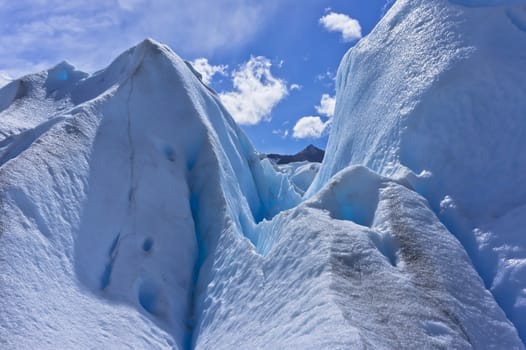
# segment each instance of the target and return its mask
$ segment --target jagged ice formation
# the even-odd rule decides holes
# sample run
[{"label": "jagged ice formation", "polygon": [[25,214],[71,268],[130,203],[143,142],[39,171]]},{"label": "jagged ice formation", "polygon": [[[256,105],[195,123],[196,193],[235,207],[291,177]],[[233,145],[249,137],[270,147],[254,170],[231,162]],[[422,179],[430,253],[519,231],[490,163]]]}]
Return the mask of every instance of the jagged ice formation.
[{"label": "jagged ice formation", "polygon": [[[196,71],[165,46],[149,39],[122,54],[108,68],[89,76],[64,62],[49,70],[12,81],[0,90],[0,301],[0,344],[2,348],[119,348],[232,349],[467,348],[523,349],[524,266],[522,229],[524,161],[524,81],[516,68],[524,63],[523,2],[409,1],[399,0],[373,32],[345,56],[338,75],[337,107],[326,156],[320,168],[301,163],[278,169],[266,159],[260,160],[252,145]],[[502,124],[502,114],[511,125]]]}]

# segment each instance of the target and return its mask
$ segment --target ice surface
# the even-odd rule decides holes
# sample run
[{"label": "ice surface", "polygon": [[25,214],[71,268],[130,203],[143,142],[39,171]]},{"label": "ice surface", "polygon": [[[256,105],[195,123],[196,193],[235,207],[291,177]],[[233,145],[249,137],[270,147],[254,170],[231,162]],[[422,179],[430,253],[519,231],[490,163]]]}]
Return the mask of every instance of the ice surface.
[{"label": "ice surface", "polygon": [[0,71],[0,88],[1,88],[9,83],[12,79],[6,74]]},{"label": "ice surface", "polygon": [[[338,174],[315,196],[295,208],[281,213],[270,221],[263,221],[257,228],[257,254],[243,249],[230,240],[221,244],[222,255],[211,268],[217,272],[208,286],[204,322],[197,338],[197,348],[229,349],[234,348],[338,349],[369,348],[379,349],[432,348],[522,348],[515,331],[473,269],[463,248],[439,221],[429,208],[426,201],[416,193],[393,181],[381,177],[362,167],[350,167]],[[357,210],[342,210],[341,203],[345,197],[350,198],[350,206]],[[242,286],[231,294],[228,280]],[[355,219],[365,225],[355,224]]]},{"label": "ice surface", "polygon": [[398,1],[369,36],[365,38],[347,53],[338,72],[336,113],[324,163],[307,195],[312,195],[337,172],[350,164],[364,165],[386,176],[405,179],[426,198],[441,220],[461,241],[486,284],[525,340],[524,303],[526,251],[524,226],[517,225],[517,213],[526,201],[526,98],[526,37],[521,25],[524,11],[524,2],[506,1],[454,1],[468,7],[445,1]]},{"label": "ice surface", "polygon": [[46,71],[26,76],[12,81],[0,90],[0,132],[0,137],[9,137],[37,127],[38,125],[51,119],[55,116],[66,111],[74,106],[72,99],[72,91],[82,78],[87,77],[86,73],[78,71],[68,63],[63,62]]},{"label": "ice surface", "polygon": [[480,7],[501,6],[508,6],[522,4],[526,4],[526,0],[448,0],[452,3],[458,4],[470,7]]},{"label": "ice surface", "polygon": [[[193,324],[199,313],[194,309],[200,268],[227,222],[234,223],[239,240],[247,241],[240,225],[262,219],[274,208],[261,202],[259,192],[269,192],[262,180],[264,171],[253,148],[212,93],[198,81],[184,62],[163,45],[148,40],[121,55],[109,68],[89,77],[64,62],[46,72],[22,78],[1,90],[5,110],[0,115],[6,136],[0,142],[1,205],[2,215],[0,253],[3,273],[0,294],[6,303],[0,318],[0,337],[7,347],[83,347],[111,346],[122,341],[134,348],[168,347],[187,348],[191,343]],[[113,325],[120,330],[104,335]],[[35,118],[25,118],[29,111],[35,112]],[[31,317],[23,310],[36,310]],[[72,331],[59,336],[66,327]],[[32,337],[27,337],[27,329],[32,329]],[[123,335],[132,329],[134,336]],[[25,90],[17,95],[21,85]]]},{"label": "ice surface", "polygon": [[[277,172],[284,174],[288,176],[289,180],[294,187],[295,192],[296,192],[302,196],[311,184],[315,177],[320,167],[320,163],[314,162],[304,161],[299,162],[294,162],[286,164],[275,164],[274,167]],[[267,163],[265,159],[261,161]]]},{"label": "ice surface", "polygon": [[[479,349],[524,349],[517,332],[525,322],[524,227],[524,147],[523,99],[524,81],[514,65],[523,64],[524,33],[509,16],[522,7],[467,7],[443,1],[398,1],[377,28],[343,59],[339,74],[337,110],[325,160],[321,167],[302,162],[277,167],[267,159],[262,160],[211,89],[204,85],[194,71],[166,46],[148,39],[120,55],[109,67],[90,76],[64,62],[44,72],[17,79],[0,90],[0,330],[0,348],[279,349],[426,349],[430,348]],[[503,39],[514,41],[515,46],[505,45]]]}]

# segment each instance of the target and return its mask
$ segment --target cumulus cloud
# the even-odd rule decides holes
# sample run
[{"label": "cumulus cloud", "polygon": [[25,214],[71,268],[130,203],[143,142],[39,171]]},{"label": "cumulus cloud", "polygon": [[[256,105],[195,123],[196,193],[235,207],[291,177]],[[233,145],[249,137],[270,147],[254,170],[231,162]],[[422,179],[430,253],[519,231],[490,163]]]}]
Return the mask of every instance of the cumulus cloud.
[{"label": "cumulus cloud", "polygon": [[273,76],[271,70],[272,65],[270,60],[262,56],[251,57],[249,61],[242,65],[232,73],[234,91],[219,94],[222,102],[238,124],[253,125],[265,120],[269,120],[271,111],[281,100],[287,96],[288,92],[286,83],[282,80]]},{"label": "cumulus cloud", "polygon": [[190,62],[195,69],[202,75],[202,80],[205,84],[209,85],[212,79],[216,74],[225,75],[227,74],[226,71],[228,67],[227,65],[211,65],[206,58],[199,58]]},{"label": "cumulus cloud", "polygon": [[299,119],[293,128],[293,137],[302,139],[303,138],[320,138],[323,134],[328,125],[328,122],[323,122],[320,117],[316,116],[306,116]]},{"label": "cumulus cloud", "polygon": [[326,30],[333,32],[340,32],[342,36],[343,41],[348,42],[356,40],[362,38],[361,25],[357,20],[350,17],[344,14],[331,12],[321,18],[320,18],[319,22],[323,25]]},{"label": "cumulus cloud", "polygon": [[315,107],[316,111],[320,114],[328,117],[332,117],[334,115],[336,99],[335,97],[332,97],[328,94],[323,94],[319,105]]},{"label": "cumulus cloud", "polygon": [[298,139],[309,138],[319,138],[323,136],[328,129],[332,122],[332,118],[334,114],[336,99],[328,94],[323,94],[319,105],[315,106],[316,111],[321,115],[326,117],[325,121],[319,116],[309,116],[303,117],[298,120],[293,128],[293,137]]}]

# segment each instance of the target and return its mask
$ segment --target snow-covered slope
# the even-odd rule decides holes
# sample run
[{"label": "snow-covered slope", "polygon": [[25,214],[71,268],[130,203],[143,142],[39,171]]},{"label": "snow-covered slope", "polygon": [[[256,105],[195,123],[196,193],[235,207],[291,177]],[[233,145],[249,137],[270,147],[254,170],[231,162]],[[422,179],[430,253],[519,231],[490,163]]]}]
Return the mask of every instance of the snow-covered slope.
[{"label": "snow-covered slope", "polygon": [[[316,170],[299,166],[288,173],[277,172],[268,159],[261,161],[249,141],[220,103],[216,94],[203,84],[191,66],[162,44],[147,40],[119,56],[109,67],[90,76],[63,62],[52,69],[14,81],[0,90],[0,204],[0,347],[10,349],[104,348],[243,349],[388,349],[469,348],[524,349],[515,328],[476,273],[464,248],[412,186],[420,182],[416,176],[393,179],[363,167],[343,164],[326,178],[326,168],[343,157],[337,148],[331,152],[309,198],[302,200],[297,188],[305,189]],[[509,220],[495,226],[500,230],[521,221],[522,208],[508,214]],[[416,10],[431,6],[428,2],[416,2]],[[388,17],[405,8],[402,2]]]},{"label": "snow-covered slope", "polygon": [[404,179],[428,200],[434,211],[463,244],[488,287],[526,341],[526,185],[526,40],[526,1],[399,0],[372,33],[348,52],[341,63],[337,80],[337,105],[325,161],[307,194],[312,195],[336,173],[350,164],[364,165],[384,175]]},{"label": "snow-covered slope", "polygon": [[4,73],[0,71],[0,88],[6,85],[12,80],[9,76]]},{"label": "snow-covered slope", "polygon": [[[515,330],[498,307],[471,265],[461,245],[438,220],[422,197],[398,183],[378,175],[363,167],[348,167],[333,177],[320,192],[294,209],[283,212],[270,221],[264,221],[258,227],[257,251],[263,256],[261,277],[250,285],[250,302],[236,309],[237,303],[226,306],[235,317],[227,318],[207,332],[218,337],[227,334],[231,338],[230,349],[236,344],[246,344],[246,338],[254,339],[254,348],[348,349],[361,348],[384,349],[417,349],[444,348],[461,349],[502,348],[523,349]],[[266,327],[276,319],[288,320],[275,329]],[[214,337],[204,333],[201,338],[212,344]],[[230,334],[228,329],[236,329],[240,333]],[[250,332],[258,329],[257,337]],[[250,323],[246,331],[243,323]]]},{"label": "snow-covered slope", "polygon": [[[2,266],[0,293],[3,305],[0,321],[0,339],[9,348],[41,348],[44,343],[48,348],[111,347],[127,345],[135,348],[171,346],[184,349],[191,342],[192,326],[200,266],[227,226],[239,235],[245,222],[259,220],[272,210],[263,206],[260,197],[272,192],[264,184],[257,186],[255,178],[263,179],[258,157],[245,137],[211,92],[194,75],[185,62],[164,46],[148,40],[124,53],[108,68],[89,77],[65,63],[45,72],[17,80],[0,90],[3,107],[0,117],[4,137],[0,141],[0,189],[1,207],[0,259]],[[237,237],[242,243],[248,239]]]}]

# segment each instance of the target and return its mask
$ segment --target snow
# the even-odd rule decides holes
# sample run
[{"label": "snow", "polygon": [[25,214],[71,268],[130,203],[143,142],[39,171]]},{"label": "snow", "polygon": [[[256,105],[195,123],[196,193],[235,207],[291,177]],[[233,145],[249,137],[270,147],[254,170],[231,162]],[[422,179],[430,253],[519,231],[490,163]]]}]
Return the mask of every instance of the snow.
[{"label": "snow", "polygon": [[[284,174],[288,177],[289,181],[293,186],[295,192],[302,196],[311,184],[315,177],[320,167],[320,163],[314,162],[304,161],[299,162],[293,162],[286,164],[273,164],[272,162],[268,162],[274,167],[274,171],[280,173]],[[268,159],[261,160],[265,169],[267,165]]]},{"label": "snow", "polygon": [[457,4],[463,5],[469,7],[479,7],[500,6],[509,6],[513,5],[526,4],[526,0],[448,0],[451,2]]},{"label": "snow", "polygon": [[509,16],[523,8],[502,6],[468,7],[444,1],[398,0],[376,29],[346,55],[339,70],[336,113],[323,165],[302,162],[278,166],[260,157],[212,90],[203,83],[198,73],[166,46],[149,39],[123,53],[105,69],[89,76],[64,61],[52,69],[15,80],[0,90],[0,300],[0,347],[5,348],[289,349],[410,348],[452,348],[525,349],[519,335],[526,320],[524,219],[526,215],[524,143],[524,80],[517,70],[524,62],[525,34]]},{"label": "snow", "polygon": [[[271,221],[264,221],[258,227],[257,251],[262,255],[252,257],[236,268],[243,281],[242,293],[249,294],[246,305],[228,299],[220,280],[212,284],[214,316],[223,320],[198,336],[204,347],[230,348],[236,344],[241,348],[329,348],[343,349],[354,348],[522,348],[515,331],[473,269],[463,248],[432,213],[424,199],[404,186],[361,167],[350,167],[337,174],[320,192],[294,209],[282,212]],[[217,339],[230,341],[225,346],[218,345]],[[346,208],[341,208],[345,198],[350,198]],[[222,266],[235,263],[228,258]],[[223,313],[236,316],[221,317]],[[223,249],[233,250],[228,244]],[[227,256],[240,256],[232,253]]]},{"label": "snow", "polygon": [[[214,244],[211,236],[220,234],[226,219],[225,211],[235,213],[234,222],[254,220],[252,215],[265,216],[254,179],[257,172],[263,173],[257,155],[215,96],[197,79],[184,62],[163,45],[148,40],[126,52],[105,70],[89,77],[64,63],[45,72],[22,78],[1,91],[6,106],[1,114],[4,138],[1,142],[2,245],[0,249],[3,265],[1,296],[6,302],[1,318],[0,337],[7,347],[37,347],[47,343],[49,348],[66,347],[122,346],[122,342],[133,348],[169,347],[186,348],[191,344],[196,287],[203,251]],[[218,210],[204,213],[192,206],[201,201]],[[23,94],[14,98],[11,89],[16,91],[21,86],[26,87]],[[35,316],[29,318],[25,310],[35,309]],[[25,117],[28,111],[38,112],[29,120]],[[107,335],[113,325],[120,330]],[[72,329],[67,334],[59,335],[64,328]],[[27,329],[32,329],[32,337],[27,337]]]},{"label": "snow", "polygon": [[403,180],[429,201],[431,207],[445,225],[459,238],[485,283],[525,341],[526,327],[524,312],[526,280],[524,273],[526,255],[523,226],[517,213],[526,201],[526,136],[524,118],[526,114],[526,76],[522,68],[526,63],[526,37],[523,30],[524,1],[401,1],[397,2],[368,37],[362,40],[345,55],[338,72],[336,112],[324,162],[306,196],[312,196],[340,170],[351,164],[363,165],[385,176]]},{"label": "snow", "polygon": [[0,71],[0,88],[1,88],[9,83],[12,79],[6,74]]},{"label": "snow", "polygon": [[76,70],[72,65],[63,62],[45,72],[30,75],[14,80],[0,90],[0,117],[2,121],[0,125],[0,135],[7,136],[13,136],[37,127],[41,123],[48,121],[56,115],[64,112],[83,101],[73,101],[73,95],[71,91],[81,79],[87,76],[87,74]]}]

